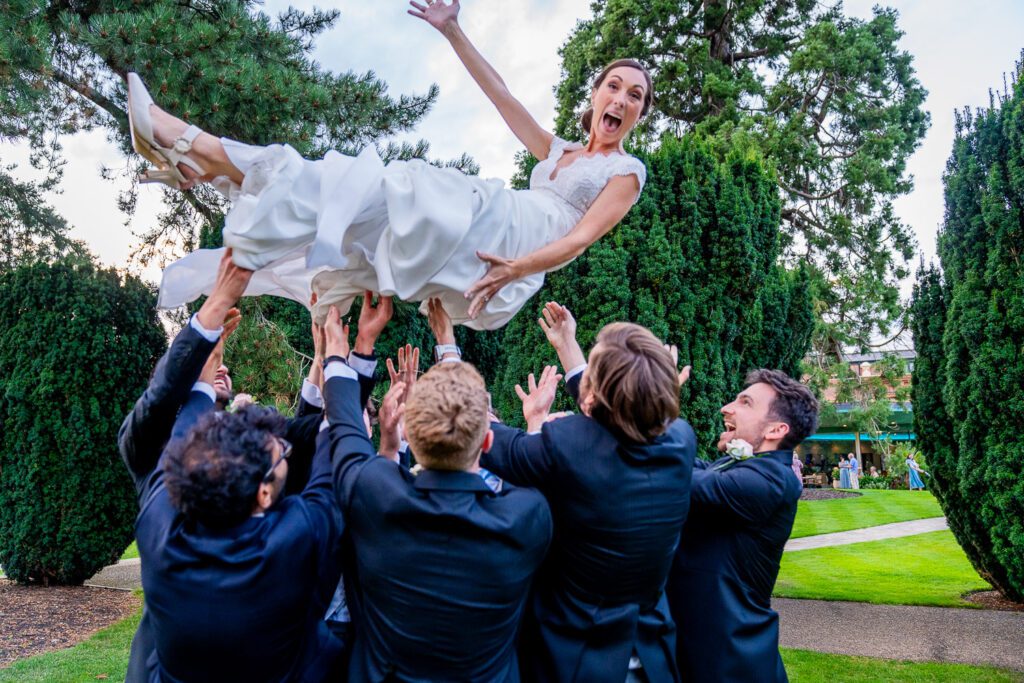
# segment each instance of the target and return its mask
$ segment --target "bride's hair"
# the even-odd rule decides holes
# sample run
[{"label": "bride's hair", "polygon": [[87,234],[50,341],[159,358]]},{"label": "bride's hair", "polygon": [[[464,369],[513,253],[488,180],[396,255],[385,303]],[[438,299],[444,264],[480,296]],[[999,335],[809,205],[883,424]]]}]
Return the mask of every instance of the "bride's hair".
[{"label": "bride's hair", "polygon": [[[619,59],[610,63],[598,74],[593,83],[592,88],[597,90],[611,71],[620,67],[628,67],[636,69],[642,72],[645,78],[647,87],[644,96],[644,101],[640,116],[644,116],[649,112],[654,100],[652,79],[649,72],[639,61],[632,59]],[[580,122],[585,132],[589,134],[591,127],[594,110],[590,106],[582,116]]]}]

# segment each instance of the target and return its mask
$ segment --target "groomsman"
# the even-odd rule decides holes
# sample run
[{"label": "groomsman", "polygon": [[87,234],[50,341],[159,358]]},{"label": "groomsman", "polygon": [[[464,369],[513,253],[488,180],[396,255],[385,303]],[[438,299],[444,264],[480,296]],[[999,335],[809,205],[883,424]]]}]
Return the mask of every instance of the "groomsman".
[{"label": "groomsman", "polygon": [[549,302],[542,325],[570,378],[567,382],[583,413],[546,422],[559,377],[550,366],[535,385],[531,374],[529,395],[517,386],[530,433],[494,423],[495,443],[480,463],[511,484],[537,487],[547,498],[554,514],[556,538],[532,599],[531,613],[524,625],[520,654],[529,680],[589,683],[666,682],[678,680],[674,651],[674,627],[663,590],[689,504],[690,477],[697,445],[691,425],[678,417],[680,377],[671,354],[648,329],[629,323],[614,323],[601,330],[587,363],[575,338],[575,322],[566,308]]},{"label": "groomsman", "polygon": [[[336,557],[341,521],[333,499],[328,454],[314,456],[306,485],[299,495],[283,496],[292,446],[284,439],[286,421],[275,410],[251,406],[232,414],[216,411],[213,385],[223,349],[222,321],[245,289],[252,272],[233,265],[229,250],[222,261],[214,290],[159,363],[149,387],[125,422],[121,449],[139,492],[140,510],[136,525],[146,609],[132,648],[129,681],[204,681],[325,679],[341,644],[329,634],[322,617],[339,576]],[[170,435],[161,456],[156,447]],[[166,421],[177,415],[168,435]],[[153,427],[151,434],[138,429],[139,425]]]},{"label": "groomsman", "polygon": [[[698,460],[693,473],[690,514],[682,534],[666,590],[678,630],[677,647],[679,668],[684,680],[697,682],[744,681],[787,681],[778,646],[778,614],[771,609],[770,598],[778,574],[780,560],[793,525],[802,485],[792,474],[793,448],[817,430],[819,404],[809,389],[778,370],[752,371],[737,399],[721,409],[726,429],[719,438],[718,449],[731,453],[713,463]],[[747,450],[735,441],[743,440],[751,447]]]},{"label": "groomsman", "polygon": [[[530,585],[547,551],[552,535],[551,510],[537,491],[506,486],[495,492],[479,475],[479,454],[491,446],[487,393],[481,375],[467,363],[442,363],[416,380],[404,405],[405,434],[422,470],[415,476],[399,463],[378,455],[364,427],[356,373],[344,359],[348,354],[347,332],[332,306],[326,322],[327,343],[324,390],[329,428],[318,436],[318,456],[329,453],[333,461],[335,492],[345,518],[353,553],[351,571],[345,566],[355,635],[347,680],[368,683],[387,681],[458,681],[486,683],[519,682],[515,644]],[[401,392],[407,387],[399,380],[388,393]]]}]

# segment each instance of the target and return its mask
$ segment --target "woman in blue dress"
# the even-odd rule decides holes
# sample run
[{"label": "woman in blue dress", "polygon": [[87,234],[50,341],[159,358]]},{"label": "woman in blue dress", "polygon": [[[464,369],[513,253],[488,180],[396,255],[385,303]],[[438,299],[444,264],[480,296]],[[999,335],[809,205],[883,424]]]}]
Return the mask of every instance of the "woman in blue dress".
[{"label": "woman in blue dress", "polygon": [[839,463],[840,473],[840,489],[851,489],[851,477],[850,479],[851,466],[847,456],[842,456]]},{"label": "woman in blue dress", "polygon": [[905,461],[908,468],[908,483],[910,491],[917,490],[924,490],[924,484],[921,477],[921,473],[927,474],[919,466],[915,459],[915,454],[910,453]]}]

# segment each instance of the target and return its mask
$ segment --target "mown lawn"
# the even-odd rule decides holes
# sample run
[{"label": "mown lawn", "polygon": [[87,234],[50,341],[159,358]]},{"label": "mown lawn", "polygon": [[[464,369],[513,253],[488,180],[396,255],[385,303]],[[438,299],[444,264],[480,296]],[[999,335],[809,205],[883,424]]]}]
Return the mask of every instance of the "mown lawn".
[{"label": "mown lawn", "polygon": [[974,590],[985,590],[991,588],[973,569],[951,532],[945,530],[907,537],[817,549],[787,552],[783,555],[780,572],[774,595],[783,597],[893,604],[969,607],[974,605],[963,600],[961,594]]},{"label": "mown lawn", "polygon": [[141,610],[134,615],[98,632],[87,640],[71,648],[44,654],[18,661],[9,667],[0,671],[0,683],[94,683],[98,680],[121,681],[125,678],[131,641],[141,616]]},{"label": "mown lawn", "polygon": [[[895,683],[959,683],[966,680],[975,683],[1009,683],[1023,680],[1019,674],[991,668],[953,664],[904,662],[818,653],[804,650],[783,650],[782,655],[790,679],[796,683],[871,682],[882,680]],[[0,672],[0,683],[90,683],[98,680],[123,681],[126,672],[130,643],[139,619],[138,614],[101,631],[88,640],[72,648],[45,654],[23,660]]]},{"label": "mown lawn", "polygon": [[139,558],[138,549],[135,541],[133,541],[129,547],[125,550],[120,559],[124,560],[127,559]]},{"label": "mown lawn", "polygon": [[782,649],[782,656],[789,678],[794,683],[831,683],[839,680],[845,683],[874,683],[878,681],[889,683],[979,683],[1016,682],[1024,680],[1024,676],[1015,672],[986,667],[940,663],[925,663],[885,660],[864,657],[824,654],[810,651]]},{"label": "mown lawn", "polygon": [[943,516],[941,509],[931,492],[908,491],[862,490],[860,497],[813,501],[800,501],[791,538],[830,533],[911,520]]}]

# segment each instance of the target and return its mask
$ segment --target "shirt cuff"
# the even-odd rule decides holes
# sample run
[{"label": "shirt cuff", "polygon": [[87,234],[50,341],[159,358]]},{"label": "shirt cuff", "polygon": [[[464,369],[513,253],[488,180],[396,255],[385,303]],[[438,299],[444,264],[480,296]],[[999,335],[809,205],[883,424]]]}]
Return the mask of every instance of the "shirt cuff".
[{"label": "shirt cuff", "polygon": [[350,367],[363,377],[370,378],[374,376],[377,364],[376,358],[370,358],[351,352],[347,359]]},{"label": "shirt cuff", "polygon": [[304,378],[300,394],[303,399],[309,404],[314,407],[323,408],[323,401],[322,394],[318,386],[307,379]]},{"label": "shirt cuff", "polygon": [[574,377],[582,373],[587,367],[587,363],[583,363],[573,368],[565,373],[564,381],[567,382]]},{"label": "shirt cuff", "polygon": [[216,394],[213,386],[205,382],[197,381],[192,388],[192,392],[200,392],[206,395],[212,402],[216,403]]},{"label": "shirt cuff", "polygon": [[337,377],[347,378],[353,380],[358,380],[358,376],[355,370],[348,365],[337,360],[330,363],[324,370],[324,377],[325,381]]},{"label": "shirt cuff", "polygon": [[462,361],[461,357],[447,357],[441,359],[440,363],[462,362]]},{"label": "shirt cuff", "polygon": [[218,342],[223,331],[223,326],[215,330],[206,330],[198,320],[198,314],[193,314],[189,323],[193,330],[194,330],[207,340],[213,343]]}]

